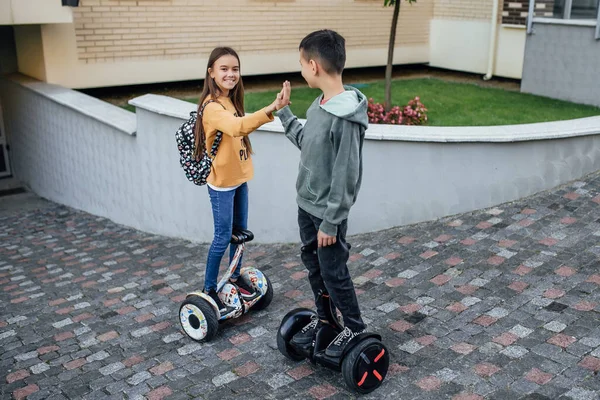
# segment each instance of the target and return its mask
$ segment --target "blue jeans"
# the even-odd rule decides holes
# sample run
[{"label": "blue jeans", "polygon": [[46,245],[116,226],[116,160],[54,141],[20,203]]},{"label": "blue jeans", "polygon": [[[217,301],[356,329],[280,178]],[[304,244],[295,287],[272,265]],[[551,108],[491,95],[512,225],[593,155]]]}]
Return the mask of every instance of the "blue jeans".
[{"label": "blue jeans", "polygon": [[[230,243],[233,227],[241,229],[247,229],[248,209],[248,185],[245,183],[234,190],[224,191],[217,191],[208,187],[209,194],[212,207],[214,224],[214,237],[209,250],[206,268],[204,288],[208,291],[217,287],[217,281],[221,260],[226,250]],[[242,261],[241,257],[236,269],[232,276],[234,280],[239,278]],[[230,246],[230,264],[237,246]]]}]

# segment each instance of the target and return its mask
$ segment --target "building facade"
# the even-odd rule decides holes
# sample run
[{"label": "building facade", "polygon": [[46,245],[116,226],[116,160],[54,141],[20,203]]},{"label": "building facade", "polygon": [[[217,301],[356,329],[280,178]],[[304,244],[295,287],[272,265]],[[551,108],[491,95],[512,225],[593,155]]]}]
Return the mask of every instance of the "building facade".
[{"label": "building facade", "polygon": [[530,21],[527,37],[521,90],[528,93],[580,103],[594,105],[600,107],[600,0],[541,0],[536,0],[531,7],[536,8],[543,4],[550,10],[547,15],[537,16]]},{"label": "building facade", "polygon": [[[72,88],[84,88],[201,79],[210,50],[217,45],[229,45],[238,50],[242,59],[244,74],[249,75],[298,71],[298,44],[304,35],[313,30],[327,28],[337,30],[347,38],[348,68],[386,65],[392,9],[383,7],[383,0],[231,0],[226,3],[206,0],[0,0],[0,35],[14,37],[14,58],[17,71],[38,79]],[[521,79],[525,38],[524,1],[480,0],[420,0],[412,5],[403,1],[398,25],[394,60],[395,64],[427,63],[437,67]],[[0,40],[1,51],[8,52]]]},{"label": "building facade", "polygon": [[[39,79],[73,88],[80,88],[199,79],[203,78],[208,55],[214,46],[225,45],[235,48],[240,54],[244,74],[250,75],[298,71],[298,43],[308,32],[326,27],[338,31],[347,38],[348,67],[385,65],[392,10],[378,0],[335,0],[331,1],[313,0],[282,1],[256,0],[231,0],[226,3],[204,0],[81,0],[78,7],[71,8],[72,23],[64,23],[14,26],[19,67],[19,71]],[[425,63],[429,57],[429,22],[433,12],[433,4],[425,1],[415,5],[403,7],[399,23],[395,63]],[[36,56],[20,57],[25,53]]]}]

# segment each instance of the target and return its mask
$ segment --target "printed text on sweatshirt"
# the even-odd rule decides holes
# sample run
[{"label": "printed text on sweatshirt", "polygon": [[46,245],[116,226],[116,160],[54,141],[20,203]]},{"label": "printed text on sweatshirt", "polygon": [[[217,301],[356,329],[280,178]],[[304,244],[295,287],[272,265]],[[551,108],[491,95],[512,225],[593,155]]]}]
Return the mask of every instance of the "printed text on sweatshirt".
[{"label": "printed text on sweatshirt", "polygon": [[[243,137],[248,135],[262,125],[273,120],[273,116],[266,113],[264,109],[238,118],[234,105],[228,97],[222,96],[217,99],[220,104],[214,102],[207,105],[204,111],[202,121],[206,137],[206,148],[210,149],[216,137],[217,130],[223,132],[223,136],[213,163],[213,169],[208,178],[208,183],[217,187],[232,187],[251,180],[253,176],[253,168],[251,156],[243,141]],[[205,101],[211,100],[209,96]]]}]

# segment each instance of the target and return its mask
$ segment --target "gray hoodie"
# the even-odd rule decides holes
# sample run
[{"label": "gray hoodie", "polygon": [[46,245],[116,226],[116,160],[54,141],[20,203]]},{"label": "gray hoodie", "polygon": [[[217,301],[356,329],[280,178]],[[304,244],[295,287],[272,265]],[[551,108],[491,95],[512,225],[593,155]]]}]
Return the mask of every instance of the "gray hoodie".
[{"label": "gray hoodie", "polygon": [[312,215],[323,220],[319,229],[328,235],[336,236],[339,223],[348,218],[350,208],[355,202],[360,188],[362,175],[362,150],[365,131],[368,127],[367,106],[367,98],[358,90],[349,86],[345,86],[346,91],[332,98],[323,105],[319,105],[324,95],[319,96],[307,110],[307,120],[304,127],[286,106],[277,113],[284,127],[286,136],[301,150],[301,156],[296,186],[297,192],[297,202],[300,208]]}]

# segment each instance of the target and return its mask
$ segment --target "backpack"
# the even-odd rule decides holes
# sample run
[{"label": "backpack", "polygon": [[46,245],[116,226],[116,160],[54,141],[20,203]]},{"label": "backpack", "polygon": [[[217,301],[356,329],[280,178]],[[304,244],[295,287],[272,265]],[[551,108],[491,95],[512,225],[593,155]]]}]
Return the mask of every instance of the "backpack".
[{"label": "backpack", "polygon": [[212,163],[222,138],[223,133],[218,130],[209,155],[205,148],[201,153],[199,160],[194,157],[195,141],[195,137],[194,132],[196,123],[202,123],[202,116],[206,105],[216,100],[210,100],[201,107],[199,112],[194,111],[190,113],[190,118],[182,124],[176,132],[175,136],[180,157],[180,164],[188,180],[199,186],[205,185],[212,168]]}]

